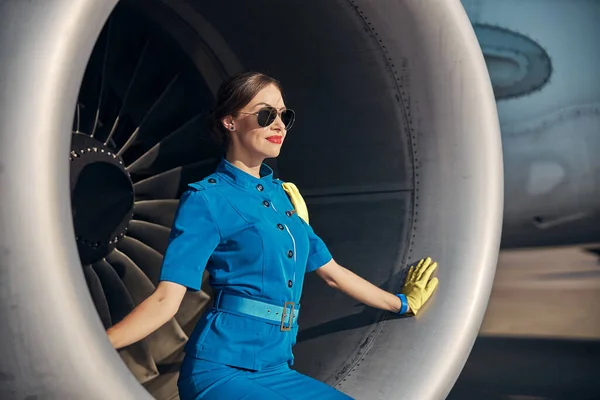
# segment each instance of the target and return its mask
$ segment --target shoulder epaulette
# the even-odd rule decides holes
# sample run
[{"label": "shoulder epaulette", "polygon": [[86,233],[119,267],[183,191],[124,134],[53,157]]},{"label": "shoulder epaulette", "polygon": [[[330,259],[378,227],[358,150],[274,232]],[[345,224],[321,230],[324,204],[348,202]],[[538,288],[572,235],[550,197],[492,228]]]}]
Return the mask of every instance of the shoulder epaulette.
[{"label": "shoulder epaulette", "polygon": [[210,175],[200,181],[195,182],[188,184],[188,187],[192,188],[196,190],[205,190],[219,183],[219,178],[212,175]]}]

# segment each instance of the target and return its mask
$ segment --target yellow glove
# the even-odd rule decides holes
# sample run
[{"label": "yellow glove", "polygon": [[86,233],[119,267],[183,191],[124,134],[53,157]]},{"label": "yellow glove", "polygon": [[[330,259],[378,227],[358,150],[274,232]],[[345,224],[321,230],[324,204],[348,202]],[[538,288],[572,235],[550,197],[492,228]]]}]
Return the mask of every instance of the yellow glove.
[{"label": "yellow glove", "polygon": [[299,217],[303,219],[308,225],[309,219],[307,207],[298,189],[294,183],[286,182],[282,184],[283,188],[288,195]]},{"label": "yellow glove", "polygon": [[429,279],[431,275],[437,267],[437,262],[432,262],[431,257],[424,258],[426,259],[421,259],[416,267],[410,267],[405,284],[402,290],[402,294],[406,297],[410,309],[409,313],[416,315],[423,304],[425,304],[438,286],[438,278],[436,277]]}]

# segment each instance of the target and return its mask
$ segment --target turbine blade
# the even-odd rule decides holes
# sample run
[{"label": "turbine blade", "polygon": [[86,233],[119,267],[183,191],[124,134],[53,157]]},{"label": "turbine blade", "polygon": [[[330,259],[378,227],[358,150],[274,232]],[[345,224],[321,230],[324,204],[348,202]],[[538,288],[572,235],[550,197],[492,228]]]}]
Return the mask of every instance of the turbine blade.
[{"label": "turbine blade", "polygon": [[217,147],[209,136],[209,129],[207,125],[205,113],[201,113],[194,116],[183,125],[162,139],[130,165],[127,168],[135,182],[179,166],[184,165],[191,164],[199,160],[219,157],[221,150]]},{"label": "turbine blade", "polygon": [[155,287],[149,279],[139,267],[128,257],[123,253],[118,250],[115,250],[105,258],[123,283],[132,299],[133,303],[137,306],[153,293],[155,289]]},{"label": "turbine blade", "polygon": [[164,256],[168,243],[170,229],[166,227],[149,222],[136,220],[131,220],[128,230],[128,236],[138,240],[154,249]]},{"label": "turbine blade", "polygon": [[[168,110],[162,110],[164,104],[168,104],[169,102],[173,103],[175,99],[183,97],[181,96],[177,96],[177,91],[178,87],[180,92],[185,90],[182,84],[177,85],[179,78],[179,74],[176,74],[160,94],[145,114],[139,124],[135,133],[144,132],[149,128],[152,133],[152,126],[157,123],[160,124],[162,119],[168,117]],[[132,135],[118,151],[118,156],[123,156],[126,151],[130,148],[136,138]],[[144,141],[144,137],[140,137],[140,141]],[[135,144],[139,145],[142,143],[137,143]],[[151,144],[148,148],[152,148]],[[148,136],[147,134],[141,136]]]},{"label": "turbine blade", "polygon": [[105,295],[113,324],[117,323],[133,310],[134,304],[127,289],[116,272],[114,270],[105,260],[100,260],[92,265],[93,270],[97,275],[102,285]]},{"label": "turbine blade", "polygon": [[111,328],[112,324],[108,305],[101,282],[97,275],[90,265],[84,265],[83,270],[87,285],[96,309],[104,326],[105,329]]},{"label": "turbine blade", "polygon": [[107,146],[112,139],[116,131],[120,120],[125,111],[128,109],[131,90],[137,81],[138,75],[142,64],[145,59],[149,43],[150,42],[146,41],[143,46],[132,74],[127,87],[119,110],[110,132],[104,143]]},{"label": "turbine blade", "polygon": [[200,180],[214,172],[219,160],[217,159],[208,159],[197,163],[176,168],[143,180],[134,184],[134,189],[136,193],[136,199],[140,200],[155,199],[170,199],[179,198],[183,192],[187,187],[188,183]]},{"label": "turbine blade", "polygon": [[162,255],[155,250],[136,239],[126,236],[124,236],[122,240],[117,244],[117,249],[127,255],[135,264],[139,266],[154,286],[157,286],[163,259]]},{"label": "turbine blade", "polygon": [[150,353],[149,347],[145,340],[143,340],[119,350],[119,354],[122,360],[138,381],[142,384],[150,381],[159,376],[158,368]]},{"label": "turbine blade", "polygon": [[171,229],[178,205],[179,205],[179,200],[175,199],[170,199],[166,200],[144,200],[135,202],[134,207],[134,219],[150,222]]},{"label": "turbine blade", "polygon": [[[154,291],[155,287],[150,280],[134,262],[122,252],[115,250],[107,258],[107,260],[121,278],[124,284],[127,288],[135,304],[139,304],[149,297]],[[144,339],[148,345],[150,353],[155,362],[159,364],[164,360],[179,350],[187,342],[188,338],[179,325],[173,318]]]},{"label": "turbine blade", "polygon": [[160,366],[160,375],[156,378],[144,384],[144,388],[157,400],[175,400],[179,398],[178,395],[177,382],[179,377],[179,373],[184,354],[183,351],[171,359],[167,360],[162,364]]},{"label": "turbine blade", "polygon": [[104,96],[104,90],[106,86],[106,77],[107,61],[109,52],[109,48],[111,37],[111,31],[112,21],[108,20],[106,28],[107,31],[106,36],[106,40],[100,76],[100,86],[94,121],[91,131],[90,136],[94,138],[98,124],[102,105],[102,101]]}]

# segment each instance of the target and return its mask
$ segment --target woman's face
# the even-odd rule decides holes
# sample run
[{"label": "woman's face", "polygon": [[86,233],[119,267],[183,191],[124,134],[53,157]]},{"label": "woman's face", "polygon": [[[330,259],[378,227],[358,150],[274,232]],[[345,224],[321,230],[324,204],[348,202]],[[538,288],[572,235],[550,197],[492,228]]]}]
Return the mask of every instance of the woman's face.
[{"label": "woman's face", "polygon": [[238,156],[244,156],[256,159],[273,158],[278,156],[287,132],[279,114],[274,122],[266,127],[261,127],[258,123],[256,114],[262,108],[266,106],[274,107],[280,112],[286,109],[281,93],[277,87],[272,84],[262,89],[238,114],[234,119],[230,116],[223,119],[223,123],[226,129],[230,131],[231,136],[230,147],[234,154]]}]

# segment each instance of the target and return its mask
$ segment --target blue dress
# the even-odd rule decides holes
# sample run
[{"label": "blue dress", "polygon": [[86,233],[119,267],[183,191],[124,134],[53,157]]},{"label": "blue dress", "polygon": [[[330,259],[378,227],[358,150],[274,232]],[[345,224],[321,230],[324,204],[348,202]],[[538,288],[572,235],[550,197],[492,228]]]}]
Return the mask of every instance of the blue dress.
[{"label": "blue dress", "polygon": [[181,399],[251,399],[350,398],[331,387],[290,369],[294,359],[292,348],[295,344],[298,328],[297,322],[282,325],[267,322],[262,317],[220,308],[219,296],[229,294],[237,298],[257,300],[262,304],[272,305],[273,312],[281,309],[285,303],[293,302],[294,310],[298,313],[305,273],[314,271],[333,259],[326,246],[309,225],[297,215],[282,186],[283,182],[273,177],[273,171],[265,164],[261,165],[260,178],[253,177],[222,158],[215,172],[201,181],[190,184],[182,196],[176,213],[162,267],[160,280],[178,283],[192,290],[200,290],[204,270],[209,271],[211,284],[215,294],[215,307],[205,313],[193,331],[185,348],[186,355],[180,371],[179,388]]}]

